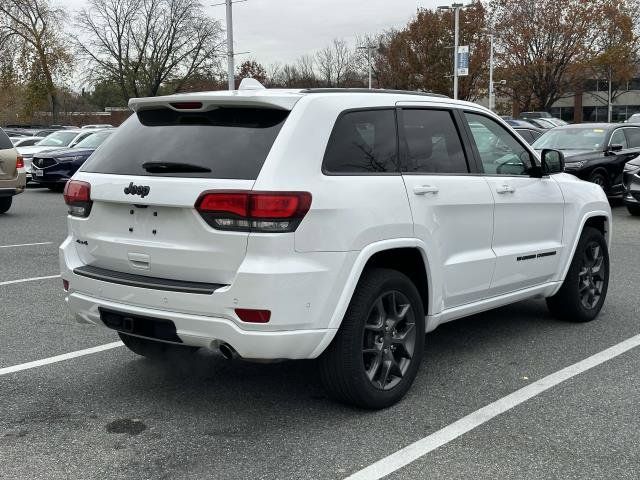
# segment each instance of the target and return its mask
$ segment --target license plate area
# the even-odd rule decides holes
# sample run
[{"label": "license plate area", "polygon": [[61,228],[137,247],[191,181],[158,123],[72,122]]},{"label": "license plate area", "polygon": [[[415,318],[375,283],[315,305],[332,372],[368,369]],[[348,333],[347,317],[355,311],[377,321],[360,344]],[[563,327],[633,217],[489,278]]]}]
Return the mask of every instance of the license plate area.
[{"label": "license plate area", "polygon": [[111,310],[100,307],[99,310],[101,320],[106,327],[124,333],[142,336],[154,339],[179,343],[183,341],[177,336],[176,329],[174,322],[170,320],[136,315]]}]

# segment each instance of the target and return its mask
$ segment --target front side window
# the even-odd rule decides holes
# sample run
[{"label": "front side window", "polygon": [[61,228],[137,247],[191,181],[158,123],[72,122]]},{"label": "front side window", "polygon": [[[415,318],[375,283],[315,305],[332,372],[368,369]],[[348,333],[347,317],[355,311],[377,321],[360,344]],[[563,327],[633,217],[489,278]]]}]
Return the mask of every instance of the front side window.
[{"label": "front side window", "polygon": [[468,173],[468,167],[460,138],[450,111],[442,110],[412,109],[405,109],[403,112],[401,125],[406,153],[401,166],[403,173],[437,173],[444,174]]},{"label": "front side window", "polygon": [[625,135],[623,129],[618,129],[613,132],[613,133],[610,140],[609,145],[622,145],[623,149],[627,148],[627,143]]},{"label": "front side window", "polygon": [[631,148],[640,148],[640,128],[624,128],[627,137],[628,147]]},{"label": "front side window", "polygon": [[485,116],[471,113],[465,113],[468,123],[476,145],[485,173],[493,175],[526,175],[531,165],[531,156],[524,146],[518,142],[510,132],[493,120]]},{"label": "front side window", "polygon": [[339,117],[330,136],[323,162],[323,170],[328,173],[341,174],[360,174],[393,173],[397,172],[397,143],[395,110],[372,110],[347,112]]}]

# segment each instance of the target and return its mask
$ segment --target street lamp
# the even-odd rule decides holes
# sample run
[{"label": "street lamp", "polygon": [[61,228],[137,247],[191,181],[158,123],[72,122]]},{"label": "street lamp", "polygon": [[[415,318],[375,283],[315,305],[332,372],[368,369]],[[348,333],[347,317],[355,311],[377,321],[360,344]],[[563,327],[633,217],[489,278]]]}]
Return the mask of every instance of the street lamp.
[{"label": "street lamp", "polygon": [[232,3],[242,3],[248,0],[225,0],[225,2],[210,5],[213,6],[226,5],[226,19],[227,41],[227,58],[228,90],[235,90],[234,69],[235,71],[234,63],[233,36]]},{"label": "street lamp", "polygon": [[368,88],[372,90],[372,67],[371,54],[371,50],[376,48],[376,46],[374,45],[369,44],[367,45],[358,47],[356,48],[360,50],[365,49],[367,50],[368,73]]},{"label": "street lamp", "polygon": [[453,77],[454,81],[453,88],[453,93],[454,99],[458,99],[458,54],[459,32],[459,13],[462,8],[465,8],[464,4],[460,3],[454,3],[450,5],[444,5],[436,7],[441,11],[448,10],[454,10],[454,72]]}]

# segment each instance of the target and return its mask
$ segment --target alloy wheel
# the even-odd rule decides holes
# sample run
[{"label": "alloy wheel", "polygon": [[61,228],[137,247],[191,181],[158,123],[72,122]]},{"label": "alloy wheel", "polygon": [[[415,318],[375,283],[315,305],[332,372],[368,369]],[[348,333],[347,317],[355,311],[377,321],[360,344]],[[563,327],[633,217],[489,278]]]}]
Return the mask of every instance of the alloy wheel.
[{"label": "alloy wheel", "polygon": [[583,307],[589,310],[595,308],[601,298],[605,280],[605,275],[603,266],[604,262],[604,255],[601,245],[597,242],[593,241],[587,244],[583,254],[582,265],[579,272],[579,294],[581,303]]},{"label": "alloy wheel", "polygon": [[406,373],[412,361],[416,343],[416,335],[415,314],[410,302],[404,294],[398,291],[388,291],[379,296],[373,304],[369,312],[364,329],[362,354],[366,376],[374,387],[381,390],[390,390],[398,384]]}]

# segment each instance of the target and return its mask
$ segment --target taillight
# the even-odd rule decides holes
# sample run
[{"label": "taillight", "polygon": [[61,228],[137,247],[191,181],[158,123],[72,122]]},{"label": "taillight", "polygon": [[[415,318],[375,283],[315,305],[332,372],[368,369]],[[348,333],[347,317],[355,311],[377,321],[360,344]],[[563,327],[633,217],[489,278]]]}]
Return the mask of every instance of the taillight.
[{"label": "taillight", "polygon": [[24,168],[24,160],[22,156],[18,155],[16,159],[16,167],[17,169],[22,168]]},{"label": "taillight", "polygon": [[70,180],[65,184],[64,195],[64,199],[68,207],[68,213],[73,216],[80,217],[88,217],[91,211],[92,203],[90,196],[90,184],[86,182],[75,180]]},{"label": "taillight", "polygon": [[235,191],[219,191],[217,192],[204,192],[197,201],[195,207],[206,222],[215,229],[225,230],[263,232],[290,232],[295,230],[310,208],[312,198],[309,192],[257,192]]}]

